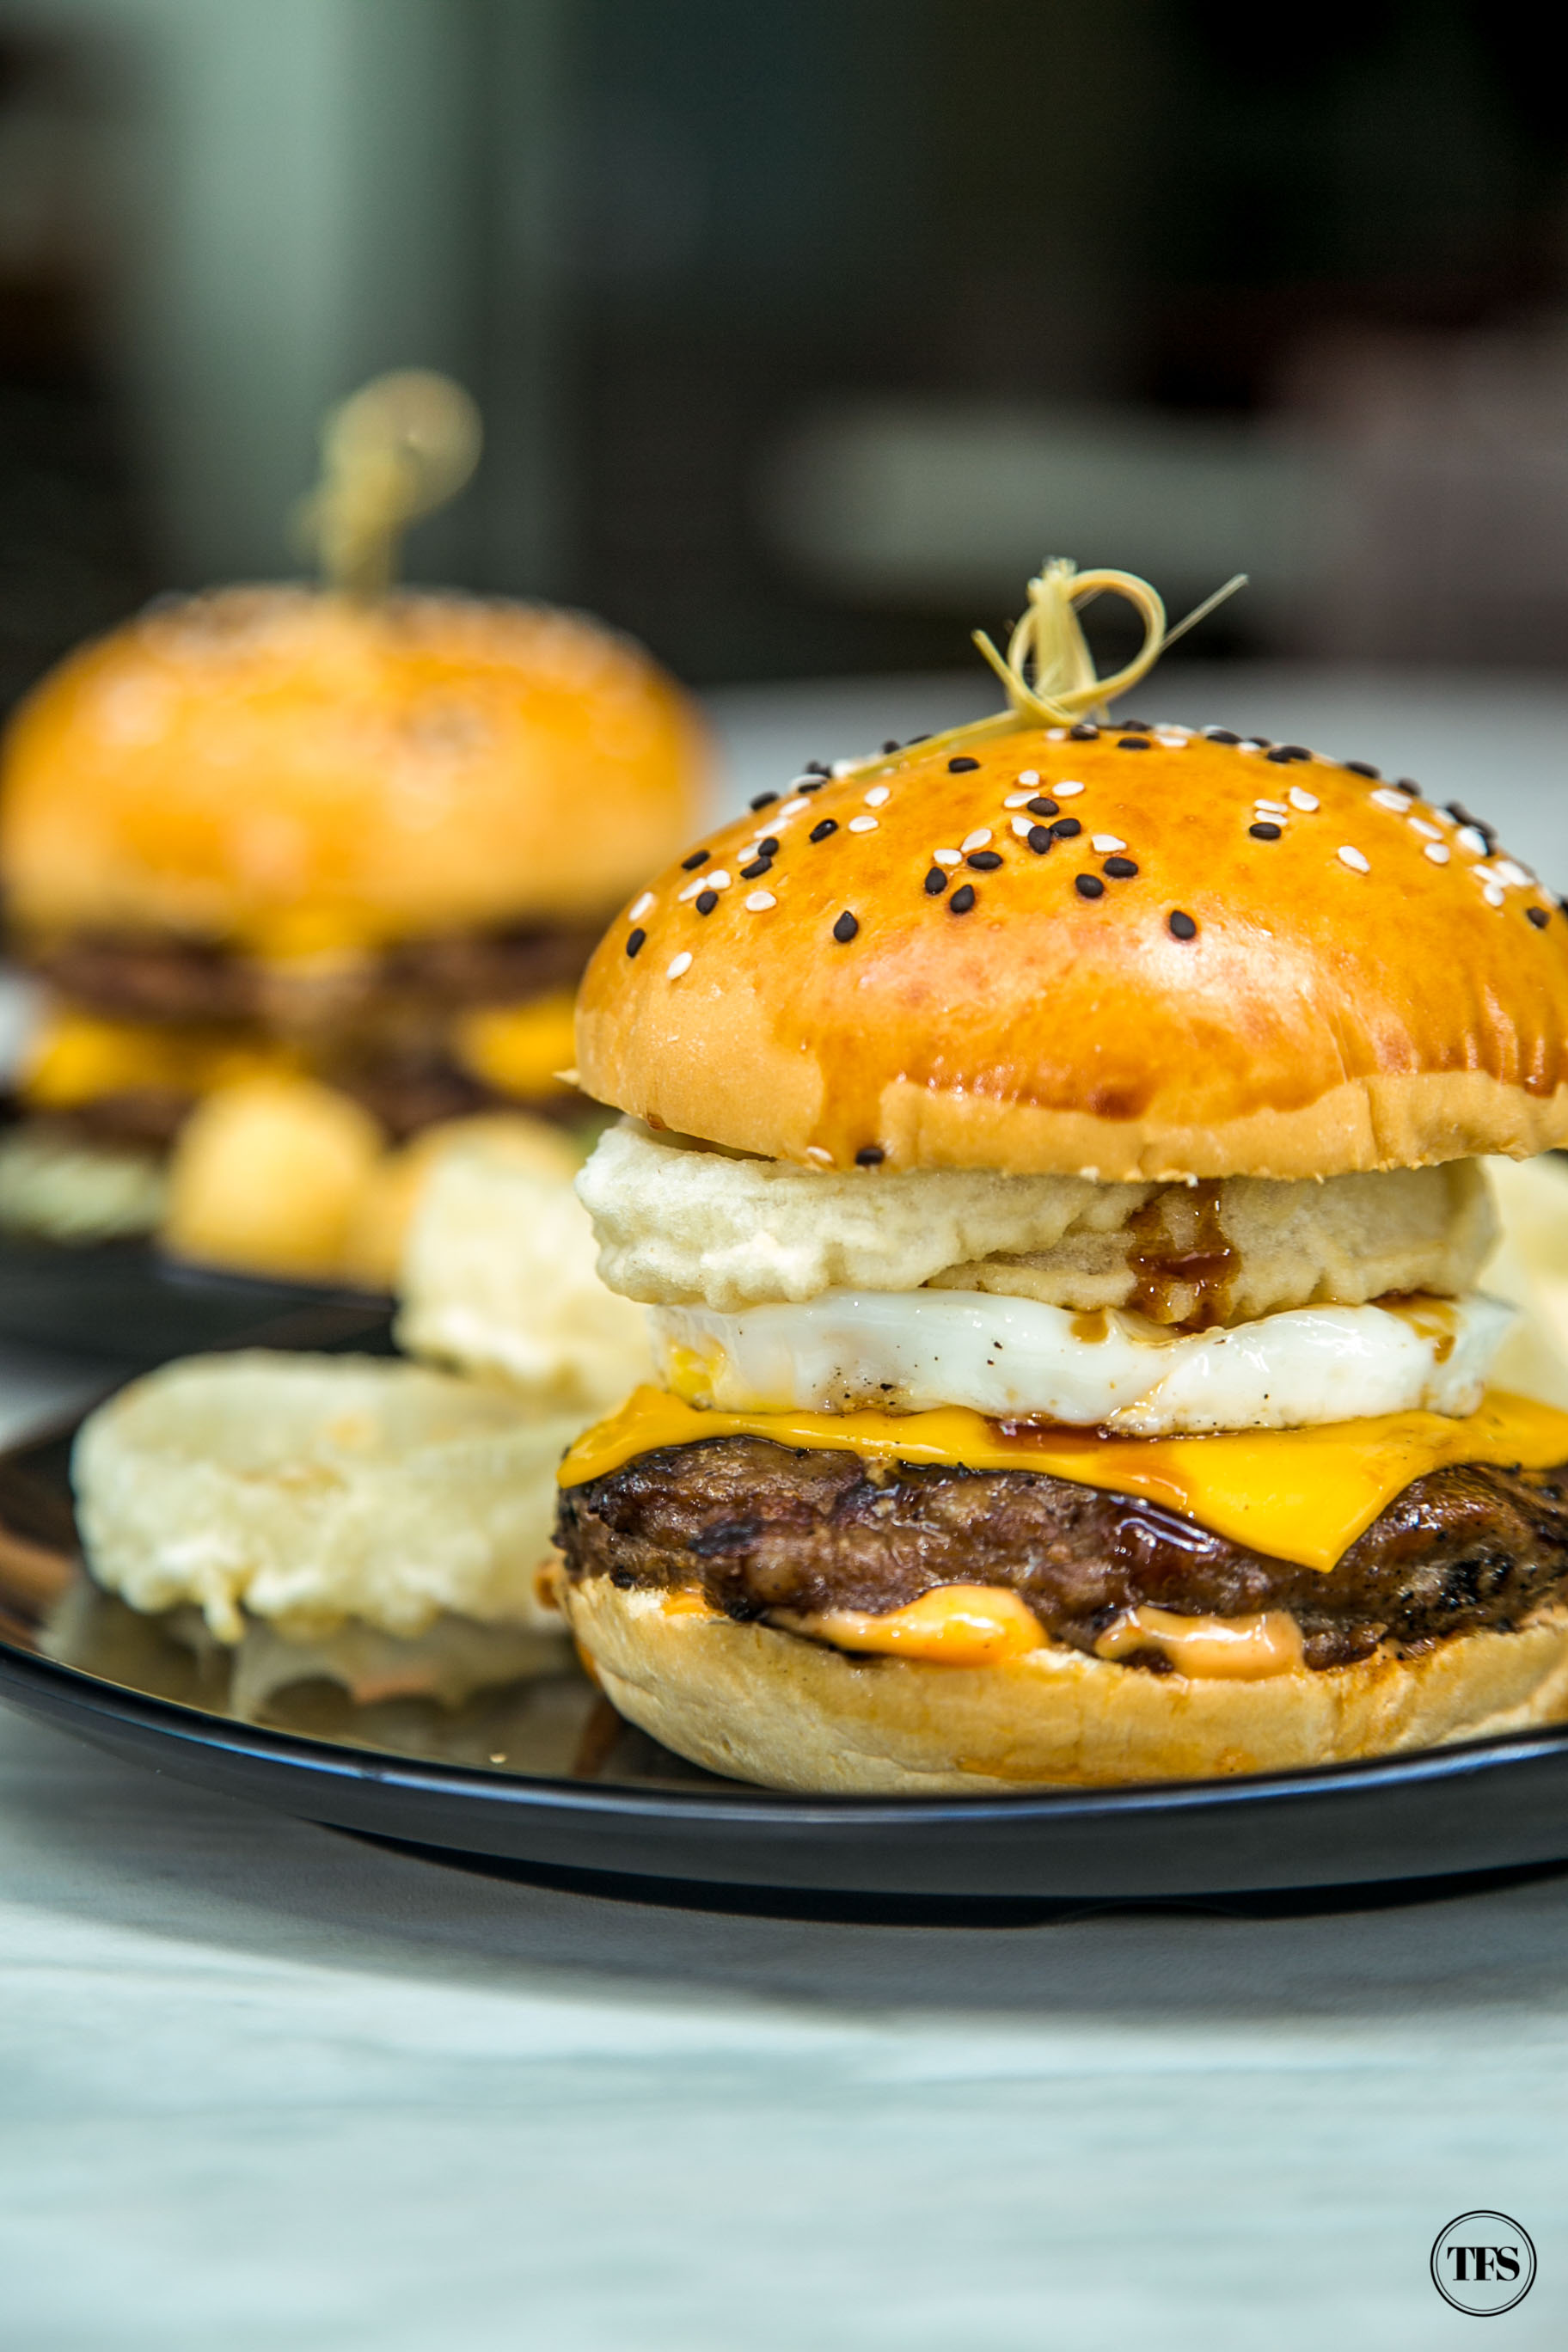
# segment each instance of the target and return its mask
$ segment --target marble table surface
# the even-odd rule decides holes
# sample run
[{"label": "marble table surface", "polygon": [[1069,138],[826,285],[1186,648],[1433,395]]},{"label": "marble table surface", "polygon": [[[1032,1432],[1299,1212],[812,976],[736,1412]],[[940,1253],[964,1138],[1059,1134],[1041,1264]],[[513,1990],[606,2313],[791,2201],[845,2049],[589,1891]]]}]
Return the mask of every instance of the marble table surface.
[{"label": "marble table surface", "polygon": [[[849,1924],[631,1905],[489,1878],[381,1850],[195,1791],[0,1710],[0,2345],[5,2352],[515,2351],[1038,2352],[1038,2347],[1425,2352],[1472,2326],[1437,2300],[1426,2273],[1431,2241],[1458,2212],[1500,2208],[1530,2230],[1541,2258],[1535,2290],[1495,2331],[1505,2346],[1568,2341],[1568,1872],[1388,1905],[1250,1917],[1222,1910],[1082,1911],[1014,1926]],[[1150,714],[1254,726],[1383,762],[1498,817],[1516,853],[1568,879],[1568,689],[1172,667]],[[902,681],[715,697],[734,798],[795,766],[987,704],[971,683]],[[16,1432],[100,1385],[103,1366],[0,1349],[0,1435]]]}]

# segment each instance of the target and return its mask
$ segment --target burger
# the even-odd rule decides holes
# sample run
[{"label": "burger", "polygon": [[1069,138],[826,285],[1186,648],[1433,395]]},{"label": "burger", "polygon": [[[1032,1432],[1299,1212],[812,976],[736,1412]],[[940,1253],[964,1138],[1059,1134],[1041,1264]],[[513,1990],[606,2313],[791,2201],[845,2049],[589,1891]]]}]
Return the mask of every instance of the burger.
[{"label": "burger", "polygon": [[[458,595],[346,593],[262,585],[166,601],[60,664],[20,707],[0,761],[0,877],[9,955],[43,985],[45,1014],[25,1055],[0,1189],[7,1215],[87,1238],[157,1220],[163,1158],[203,1103],[223,1097],[213,1164],[265,1167],[275,1195],[357,1181],[381,1149],[458,1117],[508,1108],[570,1124],[586,1107],[558,1074],[571,1062],[574,988],[609,910],[685,838],[695,820],[703,764],[699,726],[684,697],[639,648],[581,616]],[[184,1204],[194,1255],[245,1255],[246,1234],[207,1199]],[[295,1255],[331,1254],[320,1234],[305,1232]]]},{"label": "burger", "polygon": [[1568,1414],[1487,1384],[1510,1312],[1474,1286],[1495,1233],[1482,1157],[1525,1158],[1568,1141],[1568,921],[1486,825],[1371,766],[1229,731],[1079,718],[1085,701],[1023,697],[1002,719],[795,782],[677,863],[626,907],[588,967],[577,1016],[576,1068],[587,1091],[622,1112],[578,1178],[610,1286],[648,1307],[658,1375],[572,1446],[560,1473],[558,1601],[591,1668],[622,1714],[701,1766],[778,1788],[814,1791],[964,1792],[1258,1772],[1471,1738],[1568,1717]]}]

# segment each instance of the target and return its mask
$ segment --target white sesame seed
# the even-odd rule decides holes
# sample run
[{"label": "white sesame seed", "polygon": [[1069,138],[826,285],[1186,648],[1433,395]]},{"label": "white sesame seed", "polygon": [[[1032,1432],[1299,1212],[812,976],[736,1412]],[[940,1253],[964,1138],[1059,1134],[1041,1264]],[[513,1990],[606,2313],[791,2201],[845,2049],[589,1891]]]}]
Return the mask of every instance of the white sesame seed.
[{"label": "white sesame seed", "polygon": [[1442,866],[1449,862],[1450,852],[1447,845],[1437,840],[1430,840],[1424,844],[1424,856],[1436,865]]},{"label": "white sesame seed", "polygon": [[1407,796],[1387,788],[1381,788],[1372,792],[1368,797],[1373,805],[1398,814],[1405,814],[1408,805]]},{"label": "white sesame seed", "polygon": [[831,1153],[822,1147],[809,1145],[806,1149],[806,1156],[818,1164],[830,1167],[834,1164]]},{"label": "white sesame seed", "polygon": [[1016,809],[1025,806],[1035,795],[1032,791],[1021,791],[1005,796],[1003,806],[1007,809]]},{"label": "white sesame seed", "polygon": [[1193,730],[1179,722],[1163,721],[1156,723],[1154,731],[1159,738],[1170,737],[1184,742],[1191,739]]},{"label": "white sesame seed", "polygon": [[1239,752],[1251,753],[1263,750],[1265,746],[1262,740],[1250,739],[1240,741],[1236,747]]},{"label": "white sesame seed", "polygon": [[1507,896],[1501,885],[1489,879],[1483,884],[1482,894],[1486,902],[1494,908],[1503,907]]},{"label": "white sesame seed", "polygon": [[[1032,769],[1026,769],[1018,772],[1017,781],[1020,785],[1037,787],[1040,782],[1039,772]],[[1049,740],[1065,740],[1065,730],[1051,730]]]},{"label": "white sesame seed", "polygon": [[1301,787],[1294,786],[1289,791],[1288,798],[1292,807],[1302,813],[1315,813],[1320,807],[1319,798]]},{"label": "white sesame seed", "polygon": [[836,779],[853,772],[861,763],[858,759],[849,758],[836,760],[831,764],[831,772]]},{"label": "white sesame seed", "polygon": [[1066,739],[1067,733],[1067,729],[1058,727],[1048,730],[1047,733],[1047,740],[1061,740]]},{"label": "white sesame seed", "polygon": [[626,919],[634,924],[641,920],[655,906],[656,900],[654,893],[644,891],[634,903],[628,911]]},{"label": "white sesame seed", "polygon": [[1254,802],[1255,810],[1259,814],[1282,818],[1289,814],[1286,803],[1264,798],[1256,798]]},{"label": "white sesame seed", "polygon": [[1371,870],[1369,861],[1359,848],[1350,845],[1343,845],[1339,847],[1336,854],[1340,861],[1352,871],[1364,874]]},{"label": "white sesame seed", "polygon": [[1051,788],[1054,794],[1058,797],[1071,797],[1080,794],[1086,787],[1080,781],[1065,780],[1055,783]]},{"label": "white sesame seed", "polygon": [[962,842],[961,848],[964,855],[985,848],[992,840],[992,830],[987,827],[980,827],[970,833]]},{"label": "white sesame seed", "polygon": [[846,830],[852,834],[865,834],[878,829],[878,821],[873,815],[862,814],[849,820]]},{"label": "white sesame seed", "polygon": [[679,903],[688,903],[708,889],[719,891],[730,887],[731,877],[726,869],[719,868],[699,873],[679,894]]},{"label": "white sesame seed", "polygon": [[1485,858],[1489,854],[1489,846],[1486,837],[1479,829],[1471,826],[1462,826],[1455,837],[1459,845],[1479,858]]},{"label": "white sesame seed", "polygon": [[1123,851],[1127,845],[1125,841],[1110,834],[1096,834],[1090,836],[1090,846],[1098,855]]},{"label": "white sesame seed", "polygon": [[777,902],[775,895],[766,890],[759,889],[751,893],[743,902],[746,911],[757,912],[763,911],[775,906]]},{"label": "white sesame seed", "polygon": [[945,867],[954,867],[962,863],[962,854],[959,850],[945,848],[938,848],[932,852],[933,862]]},{"label": "white sesame seed", "polygon": [[1407,820],[1413,829],[1426,841],[1436,843],[1441,841],[1442,837],[1439,828],[1419,816],[1412,815]]},{"label": "white sesame seed", "polygon": [[1172,732],[1159,732],[1154,739],[1163,749],[1173,750],[1186,748],[1188,738],[1184,734],[1178,734]]},{"label": "white sesame seed", "polygon": [[1510,858],[1503,857],[1495,861],[1493,870],[1499,878],[1506,885],[1515,887],[1528,887],[1533,885],[1536,877]]},{"label": "white sesame seed", "polygon": [[1035,827],[1035,819],[1026,815],[1015,815],[1011,821],[1011,830],[1018,838],[1026,839]]},{"label": "white sesame seed", "polygon": [[667,977],[671,981],[679,979],[690,968],[693,960],[691,952],[688,950],[682,950],[672,959],[667,969]]},{"label": "white sesame seed", "polygon": [[[802,797],[786,801],[777,810],[771,813],[774,824],[795,816],[812,804],[808,799]],[[820,782],[822,779],[811,779],[815,782]]]},{"label": "white sesame seed", "polygon": [[883,805],[889,797],[890,788],[885,784],[874,785],[864,796],[865,803],[868,807],[875,808]]},{"label": "white sesame seed", "polygon": [[792,779],[786,790],[797,793],[803,787],[815,788],[819,786],[825,780],[821,774],[815,772],[806,772]]}]

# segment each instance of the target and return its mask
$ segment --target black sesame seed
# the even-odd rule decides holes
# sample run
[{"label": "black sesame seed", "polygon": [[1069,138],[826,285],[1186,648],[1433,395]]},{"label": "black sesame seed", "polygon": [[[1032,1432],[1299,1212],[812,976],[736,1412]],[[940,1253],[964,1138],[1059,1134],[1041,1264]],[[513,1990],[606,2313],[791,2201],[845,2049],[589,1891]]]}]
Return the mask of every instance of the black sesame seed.
[{"label": "black sesame seed", "polygon": [[1148,735],[1152,730],[1150,723],[1131,718],[1127,718],[1114,722],[1120,731]]},{"label": "black sesame seed", "polygon": [[1305,747],[1291,744],[1277,745],[1266,754],[1268,761],[1276,763],[1287,763],[1310,761],[1313,754]]},{"label": "black sesame seed", "polygon": [[890,739],[884,741],[881,748],[884,756],[891,755],[899,751],[901,747],[898,740]]},{"label": "black sesame seed", "polygon": [[635,958],[646,942],[647,935],[646,930],[639,927],[630,930],[626,944],[626,952],[628,958]]},{"label": "black sesame seed", "polygon": [[967,755],[960,755],[949,759],[947,765],[949,772],[955,773],[971,772],[978,769],[980,764],[977,759]]},{"label": "black sesame seed", "polygon": [[754,879],[765,875],[771,871],[772,861],[771,857],[761,856],[741,868],[741,877],[746,879]]},{"label": "black sesame seed", "polygon": [[1354,760],[1342,762],[1345,771],[1371,780],[1376,780],[1380,778],[1381,772],[1377,766],[1372,763]]},{"label": "black sesame seed", "polygon": [[1026,837],[1028,847],[1037,855],[1043,855],[1049,851],[1053,845],[1054,835],[1050,828],[1043,824],[1032,827]]},{"label": "black sesame seed", "polygon": [[706,916],[711,913],[719,903],[719,893],[711,889],[707,889],[699,894],[695,901],[696,911],[700,915]]},{"label": "black sesame seed", "polygon": [[985,871],[994,870],[1004,863],[1000,854],[992,850],[981,850],[970,854],[965,861],[968,866],[977,870]]},{"label": "black sesame seed", "polygon": [[846,944],[852,940],[858,933],[859,927],[857,918],[850,912],[847,910],[837,918],[833,927],[833,938],[840,943]]},{"label": "black sesame seed", "polygon": [[1206,740],[1227,745],[1235,745],[1242,740],[1237,733],[1224,729],[1215,728],[1203,730]]},{"label": "black sesame seed", "polygon": [[752,811],[759,811],[775,803],[780,795],[774,792],[764,792],[752,797],[748,804]]},{"label": "black sesame seed", "polygon": [[1129,736],[1120,740],[1115,747],[1119,750],[1135,750],[1140,751],[1152,747],[1148,739],[1141,736]]},{"label": "black sesame seed", "polygon": [[796,788],[801,794],[814,793],[823,789],[823,780],[819,779],[813,781],[802,781]]},{"label": "black sesame seed", "polygon": [[1097,875],[1079,874],[1074,877],[1075,888],[1079,896],[1086,899],[1092,900],[1101,898],[1104,894],[1104,884]]},{"label": "black sesame seed", "polygon": [[1196,936],[1198,927],[1194,919],[1188,914],[1180,910],[1173,910],[1168,918],[1168,928],[1172,935],[1180,940],[1189,940]]},{"label": "black sesame seed", "polygon": [[812,843],[817,843],[828,837],[837,830],[837,820],[825,819],[816,825],[811,831],[808,837]]},{"label": "black sesame seed", "polygon": [[976,894],[972,885],[964,884],[953,892],[948,902],[951,913],[963,916],[972,909],[976,900]]},{"label": "black sesame seed", "polygon": [[907,747],[931,740],[931,730],[913,735],[906,740]]},{"label": "black sesame seed", "polygon": [[1069,816],[1057,819],[1049,828],[1054,836],[1063,839],[1074,838],[1082,833],[1081,822],[1075,817]]},{"label": "black sesame seed", "polygon": [[1047,796],[1041,795],[1031,799],[1026,805],[1031,814],[1043,817],[1054,817],[1059,813],[1059,803]]},{"label": "black sesame seed", "polygon": [[820,760],[812,759],[805,762],[804,774],[814,775],[826,779],[832,773],[829,765]]},{"label": "black sesame seed", "polygon": [[689,872],[698,869],[708,861],[710,854],[705,848],[693,853],[681,861],[682,870]]},{"label": "black sesame seed", "polygon": [[781,845],[779,838],[771,835],[762,838],[757,845],[757,854],[771,858],[778,853]]},{"label": "black sesame seed", "polygon": [[1531,924],[1539,929],[1547,928],[1549,917],[1546,911],[1541,908],[1532,906],[1526,908],[1526,916]]},{"label": "black sesame seed", "polygon": [[881,1164],[886,1156],[883,1148],[876,1145],[869,1145],[859,1148],[855,1156],[857,1166],[868,1168]]},{"label": "black sesame seed", "polygon": [[941,866],[933,866],[927,873],[924,878],[924,890],[929,895],[940,895],[947,888],[948,876]]},{"label": "black sesame seed", "polygon": [[1104,862],[1103,871],[1109,877],[1116,879],[1133,878],[1140,870],[1135,861],[1122,856],[1112,856]]},{"label": "black sesame seed", "polygon": [[1400,779],[1395,781],[1394,788],[1411,798],[1421,798],[1421,786],[1411,779]]},{"label": "black sesame seed", "polygon": [[1086,741],[1098,740],[1100,730],[1095,724],[1085,722],[1080,722],[1074,725],[1068,731],[1068,740],[1082,741]]},{"label": "black sesame seed", "polygon": [[1278,841],[1283,835],[1280,824],[1271,822],[1260,821],[1251,824],[1248,829],[1251,837],[1260,841]]}]

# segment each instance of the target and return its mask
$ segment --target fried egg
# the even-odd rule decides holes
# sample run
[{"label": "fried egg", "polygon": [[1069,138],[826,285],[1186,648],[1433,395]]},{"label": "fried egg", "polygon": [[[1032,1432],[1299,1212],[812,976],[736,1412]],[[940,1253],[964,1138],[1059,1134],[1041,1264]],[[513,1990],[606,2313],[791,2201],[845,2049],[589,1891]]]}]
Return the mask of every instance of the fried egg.
[{"label": "fried egg", "polygon": [[901,1294],[833,1290],[803,1304],[769,1304],[730,1316],[701,1307],[657,1307],[648,1317],[662,1379],[686,1401],[737,1411],[970,1408],[993,1418],[1029,1417],[1137,1435],[1303,1426],[1421,1408],[1463,1416],[1479,1404],[1488,1368],[1513,1318],[1513,1309],[1486,1296],[1285,1310],[1230,1328],[1180,1333],[1124,1309],[1079,1314],[1031,1300],[924,1288]]}]

